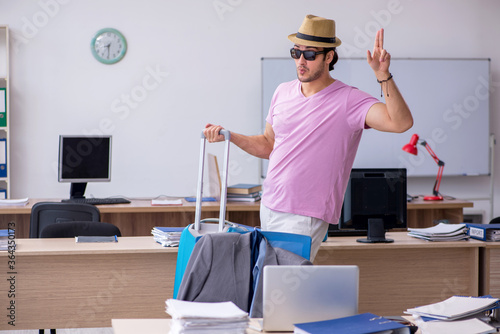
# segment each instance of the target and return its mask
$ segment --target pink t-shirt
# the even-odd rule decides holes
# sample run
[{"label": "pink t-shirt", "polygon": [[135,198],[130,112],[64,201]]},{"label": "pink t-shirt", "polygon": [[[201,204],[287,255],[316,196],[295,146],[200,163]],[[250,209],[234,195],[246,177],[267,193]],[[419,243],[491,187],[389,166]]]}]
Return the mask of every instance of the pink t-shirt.
[{"label": "pink t-shirt", "polygon": [[302,94],[300,80],[295,80],[280,85],[275,91],[266,121],[271,124],[275,135],[274,148],[270,155],[267,175],[263,185],[262,204],[275,211],[291,213],[318,218],[330,223],[337,223],[340,216],[343,199],[349,176],[365,123],[366,113],[372,105],[380,101],[366,93],[337,80],[321,91],[307,98]]}]

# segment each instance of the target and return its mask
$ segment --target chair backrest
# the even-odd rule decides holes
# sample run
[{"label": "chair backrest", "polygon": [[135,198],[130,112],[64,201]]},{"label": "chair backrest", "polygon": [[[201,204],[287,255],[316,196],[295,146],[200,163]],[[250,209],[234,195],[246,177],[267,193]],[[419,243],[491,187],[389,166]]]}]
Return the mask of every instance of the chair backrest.
[{"label": "chair backrest", "polygon": [[40,238],[67,238],[79,236],[121,236],[121,233],[118,227],[112,224],[104,222],[75,221],[64,222],[48,225],[41,230]]},{"label": "chair backrest", "polygon": [[73,203],[51,202],[40,202],[33,205],[30,218],[30,238],[39,238],[42,230],[48,225],[58,223],[72,221],[93,221],[97,222],[100,221],[100,213],[98,208],[94,205],[83,203]]}]

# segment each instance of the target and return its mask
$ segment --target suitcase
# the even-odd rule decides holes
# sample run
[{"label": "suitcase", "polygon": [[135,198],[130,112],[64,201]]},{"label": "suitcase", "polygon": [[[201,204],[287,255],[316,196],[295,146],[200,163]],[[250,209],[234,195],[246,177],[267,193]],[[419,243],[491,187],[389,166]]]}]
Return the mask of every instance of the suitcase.
[{"label": "suitcase", "polygon": [[206,139],[203,132],[201,133],[200,154],[200,160],[198,174],[195,216],[194,224],[188,225],[183,231],[180,239],[176,267],[174,286],[173,298],[176,298],[186,267],[195,244],[204,234],[213,233],[223,233],[234,232],[245,233],[253,230],[253,227],[239,225],[225,220],[227,197],[227,177],[229,160],[230,138],[230,132],[226,130],[221,130],[220,134],[224,135],[225,143],[223,168],[219,218],[209,218],[201,220],[201,214],[203,187],[203,181]]}]

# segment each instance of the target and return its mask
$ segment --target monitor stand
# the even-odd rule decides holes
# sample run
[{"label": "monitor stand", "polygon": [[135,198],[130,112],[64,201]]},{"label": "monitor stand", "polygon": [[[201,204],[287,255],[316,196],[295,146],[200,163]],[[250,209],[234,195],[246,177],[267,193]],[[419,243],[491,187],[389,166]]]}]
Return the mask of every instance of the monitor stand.
[{"label": "monitor stand", "polygon": [[83,183],[71,183],[70,192],[70,197],[71,199],[76,198],[85,198],[84,194],[85,192],[87,183],[85,182]]},{"label": "monitor stand", "polygon": [[392,239],[386,239],[385,236],[384,222],[383,219],[377,218],[368,219],[368,231],[366,239],[357,239],[357,242],[366,243],[391,243],[395,241]]}]

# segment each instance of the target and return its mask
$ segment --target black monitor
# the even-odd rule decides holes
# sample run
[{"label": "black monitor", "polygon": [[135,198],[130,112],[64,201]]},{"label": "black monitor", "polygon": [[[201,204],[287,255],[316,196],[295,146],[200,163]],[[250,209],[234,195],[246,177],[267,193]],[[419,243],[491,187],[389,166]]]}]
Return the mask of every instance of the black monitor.
[{"label": "black monitor", "polygon": [[70,198],[83,198],[87,182],[109,182],[111,178],[111,136],[104,135],[100,136],[83,136],[61,135],[59,138],[58,182],[71,182],[70,194]]},{"label": "black monitor", "polygon": [[352,168],[349,181],[345,194],[341,216],[338,225],[330,225],[329,236],[342,235],[367,235],[367,239],[357,239],[361,242],[389,242],[393,241],[385,238],[385,231],[391,229],[405,229],[407,225],[407,177],[405,168]]}]

